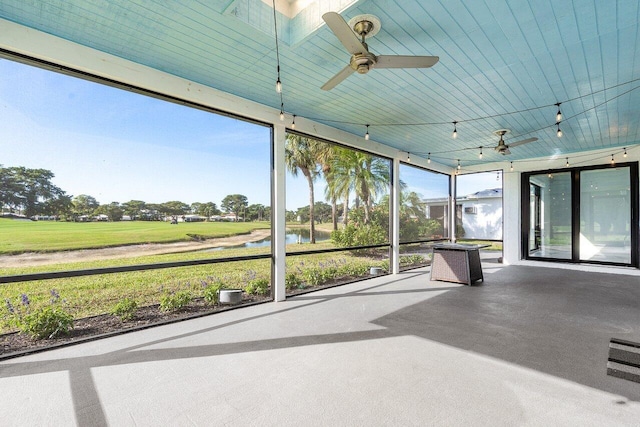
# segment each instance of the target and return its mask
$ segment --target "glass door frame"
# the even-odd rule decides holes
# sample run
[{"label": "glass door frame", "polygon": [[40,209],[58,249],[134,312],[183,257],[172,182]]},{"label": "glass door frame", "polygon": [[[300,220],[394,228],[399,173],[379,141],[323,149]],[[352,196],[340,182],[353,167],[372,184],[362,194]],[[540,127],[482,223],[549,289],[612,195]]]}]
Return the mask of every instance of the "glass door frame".
[{"label": "glass door frame", "polygon": [[[639,179],[637,162],[608,165],[599,165],[571,168],[555,169],[526,172],[521,175],[521,259],[556,262],[573,263],[582,263],[608,265],[639,267],[639,228],[640,223],[638,201],[639,203]],[[592,261],[580,260],[580,173],[583,171],[621,168],[622,167],[629,168],[630,178],[630,195],[631,199],[630,210],[630,231],[631,245],[630,263],[621,263],[601,261]],[[571,228],[572,254],[571,259],[562,259],[546,257],[532,257],[529,253],[530,225],[531,214],[530,209],[530,178],[535,175],[561,173],[571,172]]]}]

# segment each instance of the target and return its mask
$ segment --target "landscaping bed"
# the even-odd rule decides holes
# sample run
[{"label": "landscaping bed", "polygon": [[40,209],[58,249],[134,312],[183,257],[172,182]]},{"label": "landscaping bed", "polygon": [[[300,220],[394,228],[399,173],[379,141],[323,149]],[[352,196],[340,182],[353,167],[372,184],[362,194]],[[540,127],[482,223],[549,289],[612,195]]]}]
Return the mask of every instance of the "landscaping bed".
[{"label": "landscaping bed", "polygon": [[271,297],[252,296],[244,298],[240,304],[231,306],[206,304],[202,298],[195,299],[187,306],[178,311],[170,312],[161,311],[158,304],[140,307],[136,310],[135,317],[129,321],[122,321],[117,316],[110,314],[104,314],[74,320],[73,328],[68,334],[49,339],[33,339],[28,335],[17,332],[11,332],[0,335],[0,359],[13,357],[43,350],[106,337],[178,321],[186,320],[236,308],[269,301]]}]

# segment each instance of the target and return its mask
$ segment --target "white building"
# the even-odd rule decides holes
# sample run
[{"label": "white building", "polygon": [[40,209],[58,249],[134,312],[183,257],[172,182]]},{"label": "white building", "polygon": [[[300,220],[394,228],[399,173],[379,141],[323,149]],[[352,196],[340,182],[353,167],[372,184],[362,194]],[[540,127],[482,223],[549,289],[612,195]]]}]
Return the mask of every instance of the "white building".
[{"label": "white building", "polygon": [[[464,230],[464,235],[461,235],[460,230],[457,231],[458,238],[497,240],[502,240],[502,227],[503,215],[502,192],[502,188],[495,188],[481,191],[457,198],[456,203],[456,224],[461,224]],[[425,199],[426,208],[425,213],[427,218],[443,221],[447,216],[447,212],[448,198]]]},{"label": "white building", "polygon": [[456,203],[456,210],[457,220],[461,220],[465,233],[463,237],[473,239],[502,240],[502,221],[503,219],[502,188],[494,188],[480,191],[466,196],[457,198]]}]

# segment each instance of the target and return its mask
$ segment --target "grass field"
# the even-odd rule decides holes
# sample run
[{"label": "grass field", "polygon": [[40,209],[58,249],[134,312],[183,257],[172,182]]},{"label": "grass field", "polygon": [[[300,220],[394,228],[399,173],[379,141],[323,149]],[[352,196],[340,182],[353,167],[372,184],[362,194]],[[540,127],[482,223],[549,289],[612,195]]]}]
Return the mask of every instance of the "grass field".
[{"label": "grass field", "polygon": [[256,229],[269,228],[270,224],[266,222],[237,223],[227,222],[197,222],[172,225],[166,222],[148,221],[95,222],[84,223],[43,221],[23,221],[7,219],[0,219],[0,254],[17,254],[27,252],[47,252],[67,250],[91,249],[145,243],[167,243],[193,240],[194,236],[201,238],[225,237],[240,234],[246,234]]},{"label": "grass field", "polygon": [[[134,298],[140,306],[157,304],[162,296],[175,291],[189,290],[194,297],[202,297],[206,287],[221,282],[228,288],[243,288],[254,279],[266,279],[270,281],[271,259],[256,260],[135,272],[129,272],[70,278],[0,284],[0,301],[4,306],[8,300],[15,306],[20,306],[21,294],[27,294],[31,309],[48,306],[51,296],[51,290],[55,290],[66,301],[65,306],[75,318],[107,313],[123,298]],[[330,269],[338,269],[350,276],[367,275],[370,267],[383,265],[385,261],[347,253],[329,253],[287,258],[287,273],[296,275],[301,281],[310,282],[319,274]],[[75,270],[81,268],[94,268],[129,264],[144,264],[197,259],[222,256],[229,257],[259,254],[264,253],[263,248],[234,248],[208,253],[197,252],[147,256],[124,260],[120,259],[64,264],[49,266],[5,268],[0,270],[2,275],[22,274],[58,270]],[[0,305],[0,334],[12,329],[7,320],[8,313],[6,307]],[[326,249],[333,246],[330,242],[315,244],[291,245],[308,249]]]},{"label": "grass field", "polygon": [[[139,305],[157,304],[162,295],[188,289],[194,297],[202,297],[207,286],[218,283],[230,288],[242,288],[255,279],[271,280],[271,259],[256,260],[154,270],[2,284],[0,290],[0,328],[0,333],[12,330],[7,309],[10,304],[19,308],[23,293],[29,297],[31,311],[48,306],[53,290],[65,300],[65,306],[74,317],[78,318],[110,312],[116,303],[127,297],[135,299]],[[20,221],[0,219],[0,254],[17,254],[25,252],[47,252],[106,247],[145,243],[164,243],[190,240],[192,235],[209,238],[248,233],[254,229],[271,227],[268,223],[181,223],[176,225],[160,222],[77,223]],[[369,268],[375,266],[385,267],[387,260],[378,256],[370,257],[345,252],[286,257],[288,281],[293,274],[304,286],[311,286],[334,277],[363,277],[369,275]],[[108,267],[263,254],[271,252],[269,247],[229,248],[222,251],[200,251],[110,259],[65,262],[47,265],[4,267],[0,268],[0,276]],[[314,244],[291,244],[287,251],[330,249],[335,246],[329,241]],[[325,277],[331,271],[332,277]]]}]

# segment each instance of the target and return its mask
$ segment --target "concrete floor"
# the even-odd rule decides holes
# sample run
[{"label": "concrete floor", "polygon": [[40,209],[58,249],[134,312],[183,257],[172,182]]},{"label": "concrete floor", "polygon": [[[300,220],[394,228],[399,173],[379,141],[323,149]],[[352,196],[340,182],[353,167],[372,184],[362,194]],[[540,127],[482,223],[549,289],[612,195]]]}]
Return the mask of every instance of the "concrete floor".
[{"label": "concrete floor", "polygon": [[640,384],[605,375],[609,340],[613,337],[640,342],[640,281],[637,270],[609,269],[607,274],[530,265],[508,266],[484,262],[485,282],[472,287],[428,280],[427,270],[412,271],[304,295],[279,303],[269,303],[7,361],[0,363],[0,426],[65,425],[99,426],[324,425],[332,426],[377,425],[564,425],[640,425]]}]

